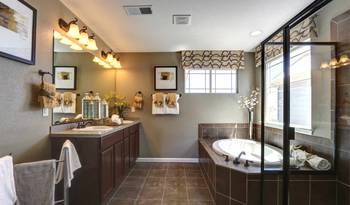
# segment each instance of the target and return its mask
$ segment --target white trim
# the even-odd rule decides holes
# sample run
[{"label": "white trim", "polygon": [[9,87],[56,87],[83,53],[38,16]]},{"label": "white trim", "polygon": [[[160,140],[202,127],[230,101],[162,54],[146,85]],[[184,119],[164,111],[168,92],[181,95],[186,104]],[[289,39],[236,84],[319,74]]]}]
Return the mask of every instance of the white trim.
[{"label": "white trim", "polygon": [[174,162],[191,163],[199,163],[199,159],[197,158],[139,158],[135,161],[138,162]]}]

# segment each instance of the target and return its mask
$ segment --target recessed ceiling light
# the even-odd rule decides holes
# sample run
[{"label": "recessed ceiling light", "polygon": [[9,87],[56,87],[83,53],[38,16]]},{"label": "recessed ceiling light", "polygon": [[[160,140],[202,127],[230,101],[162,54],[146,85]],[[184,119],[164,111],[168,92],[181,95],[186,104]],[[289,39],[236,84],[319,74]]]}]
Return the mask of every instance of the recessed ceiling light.
[{"label": "recessed ceiling light", "polygon": [[254,37],[258,36],[262,34],[262,31],[260,30],[257,30],[250,32],[250,36]]}]

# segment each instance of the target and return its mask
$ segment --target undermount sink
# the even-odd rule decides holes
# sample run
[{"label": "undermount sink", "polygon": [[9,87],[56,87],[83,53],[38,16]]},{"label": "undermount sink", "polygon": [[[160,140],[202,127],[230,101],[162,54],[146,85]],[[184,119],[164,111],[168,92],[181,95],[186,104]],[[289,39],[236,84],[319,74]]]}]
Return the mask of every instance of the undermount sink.
[{"label": "undermount sink", "polygon": [[108,131],[113,129],[113,127],[107,126],[88,126],[90,127],[80,128],[75,128],[71,129],[74,131],[85,132],[101,132]]}]

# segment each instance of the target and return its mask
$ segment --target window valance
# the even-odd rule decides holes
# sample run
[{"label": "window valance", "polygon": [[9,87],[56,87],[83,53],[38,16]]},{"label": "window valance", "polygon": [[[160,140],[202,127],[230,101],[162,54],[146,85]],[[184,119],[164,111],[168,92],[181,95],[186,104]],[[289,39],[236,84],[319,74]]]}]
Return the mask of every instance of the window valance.
[{"label": "window valance", "polygon": [[182,51],[182,56],[181,63],[183,69],[208,69],[229,70],[244,69],[245,64],[244,59],[244,51],[239,50],[229,51],[228,50],[222,51],[211,51],[207,50],[199,51],[192,51],[188,50],[186,51]]},{"label": "window valance", "polygon": [[[303,42],[309,39],[311,39],[318,36],[317,29],[317,25],[316,23],[317,19],[317,15],[314,15],[300,23],[298,25],[291,29],[290,34],[290,41],[293,42]],[[266,45],[265,48],[265,53],[267,61],[283,53],[283,45]],[[258,46],[255,50],[255,57],[256,67],[262,66],[261,65],[261,46]],[[272,38],[270,42],[283,42],[283,35],[281,32]]]}]

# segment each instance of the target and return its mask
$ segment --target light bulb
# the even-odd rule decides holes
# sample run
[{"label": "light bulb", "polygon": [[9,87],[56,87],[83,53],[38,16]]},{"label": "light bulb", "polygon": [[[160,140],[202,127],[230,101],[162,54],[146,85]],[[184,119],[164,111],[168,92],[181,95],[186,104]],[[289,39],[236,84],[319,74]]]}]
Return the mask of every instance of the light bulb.
[{"label": "light bulb", "polygon": [[107,64],[103,65],[104,68],[108,69],[112,68],[109,64],[105,63]]},{"label": "light bulb", "polygon": [[350,64],[350,60],[348,56],[345,54],[343,55],[341,55],[339,62],[341,65],[349,65]]},{"label": "light bulb", "polygon": [[87,32],[86,31],[82,31],[81,33],[80,31],[79,42],[80,44],[84,45],[88,45],[89,43],[89,37]]},{"label": "light bulb", "polygon": [[329,69],[330,67],[328,63],[327,62],[323,62],[320,67],[322,69]]},{"label": "light bulb", "polygon": [[120,60],[116,60],[116,62],[113,66],[116,68],[121,68],[121,65]]},{"label": "light bulb", "polygon": [[83,50],[83,48],[78,45],[74,43],[70,46],[71,49],[76,50]]},{"label": "light bulb", "polygon": [[98,63],[101,61],[98,57],[95,56],[93,59],[93,62]]},{"label": "light bulb", "polygon": [[87,46],[87,49],[92,50],[98,50],[98,47],[97,47],[95,39],[93,37],[89,37],[89,42]]},{"label": "light bulb", "polygon": [[54,38],[59,40],[62,39],[62,36],[59,32],[55,31],[54,32]]},{"label": "light bulb", "polygon": [[62,35],[62,39],[60,41],[62,44],[67,45],[71,45],[74,43],[72,41],[67,38],[63,36]]},{"label": "light bulb", "polygon": [[99,65],[104,66],[106,63],[101,60],[98,62]]},{"label": "light bulb", "polygon": [[106,59],[107,62],[112,63],[114,59],[113,55],[110,53],[108,53]]},{"label": "light bulb", "polygon": [[71,24],[70,22],[68,33],[67,31],[67,35],[73,38],[74,38],[78,39],[80,35],[80,33],[79,26],[75,23],[77,22],[72,22]]},{"label": "light bulb", "polygon": [[329,64],[330,67],[332,68],[336,68],[338,66],[338,62],[336,58],[332,58]]}]

